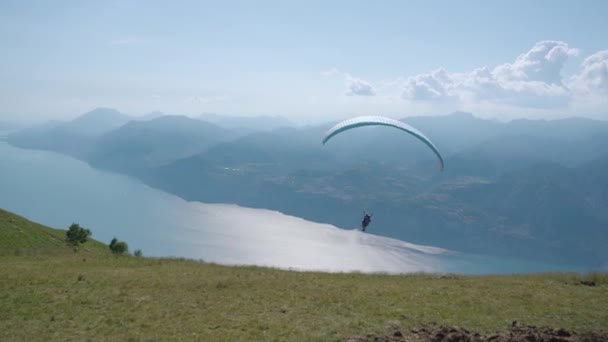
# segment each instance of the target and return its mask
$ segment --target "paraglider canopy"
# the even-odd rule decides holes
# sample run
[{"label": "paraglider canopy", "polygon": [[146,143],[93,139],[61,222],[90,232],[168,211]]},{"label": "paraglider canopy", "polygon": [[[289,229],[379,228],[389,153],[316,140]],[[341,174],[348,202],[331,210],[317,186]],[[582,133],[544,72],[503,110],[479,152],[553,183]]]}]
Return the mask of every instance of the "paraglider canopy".
[{"label": "paraglider canopy", "polygon": [[380,116],[360,116],[345,120],[335,125],[335,126],[328,130],[322,142],[323,145],[335,136],[343,132],[354,128],[366,126],[387,126],[399,129],[412,135],[428,146],[438,158],[439,168],[442,172],[444,168],[443,158],[435,146],[424,134],[415,128],[403,122],[391,118]]}]

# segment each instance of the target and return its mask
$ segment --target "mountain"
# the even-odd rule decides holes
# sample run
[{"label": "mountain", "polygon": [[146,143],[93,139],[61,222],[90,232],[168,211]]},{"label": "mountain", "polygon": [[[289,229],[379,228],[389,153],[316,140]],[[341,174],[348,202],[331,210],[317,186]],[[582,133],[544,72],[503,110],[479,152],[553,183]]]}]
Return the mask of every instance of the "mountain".
[{"label": "mountain", "polygon": [[86,113],[67,123],[63,127],[63,129],[68,132],[81,135],[94,136],[98,136],[117,128],[129,122],[132,118],[114,109],[100,107]]},{"label": "mountain", "polygon": [[478,118],[468,113],[454,113],[438,117],[409,117],[402,120],[417,127],[433,140],[446,160],[444,173],[438,171],[432,154],[426,146],[404,132],[378,127],[366,127],[343,133],[325,145],[320,144],[324,134],[333,124],[297,127],[278,127],[272,130],[245,133],[242,129],[227,129],[212,123],[185,117],[163,116],[147,121],[132,121],[97,138],[85,159],[94,166],[121,172],[137,177],[148,184],[187,199],[208,202],[234,203],[249,207],[273,209],[313,221],[328,223],[348,229],[358,227],[361,213],[365,208],[375,213],[370,229],[371,233],[483,255],[516,256],[541,262],[594,265],[607,261],[608,225],[608,157],[600,147],[608,145],[608,122],[575,118],[562,120],[519,120],[506,123]]},{"label": "mountain", "polygon": [[575,171],[577,171],[578,183],[575,185],[579,187],[581,196],[580,197],[582,202],[591,214],[597,215],[597,219],[604,222],[608,221],[608,196],[608,179],[606,176],[608,168],[608,152],[605,152],[603,157],[594,160],[584,164]]},{"label": "mountain", "polygon": [[0,132],[7,131],[11,131],[23,128],[24,124],[10,121],[0,121]]},{"label": "mountain", "polygon": [[571,118],[552,120],[540,120],[520,119],[503,123],[498,121],[479,118],[470,113],[456,112],[442,116],[429,116],[407,117],[401,120],[414,126],[423,132],[446,154],[456,153],[501,137],[527,137],[537,139],[566,141],[587,140],[594,136],[608,135],[608,121],[595,120],[584,118]]},{"label": "mountain", "polygon": [[[510,245],[511,250],[531,257],[534,246],[564,260],[586,259],[605,260],[608,254],[603,247],[608,243],[608,217],[603,214],[604,209],[599,210],[588,205],[588,198],[598,186],[608,184],[608,174],[599,175],[591,182],[586,181],[588,177],[585,166],[574,168],[567,168],[555,163],[539,163],[504,175],[496,182],[458,189],[451,192],[450,196],[463,202],[468,207],[476,210],[477,214],[472,216],[473,221],[481,220],[485,221],[486,230],[491,231],[502,245]],[[608,202],[599,199],[596,203],[606,208]]]},{"label": "mountain", "polygon": [[[430,153],[424,146],[415,146],[415,140],[394,144],[399,139],[412,138],[403,134],[399,136],[374,128],[345,136],[334,145],[321,147],[319,141],[328,125],[253,134],[214,146],[200,154],[149,170],[141,177],[150,184],[188,199],[209,202],[226,202],[261,208],[270,208],[315,221],[331,223],[343,227],[357,227],[360,212],[365,208],[376,211],[374,232],[415,242],[483,254],[514,255],[551,262],[599,262],[607,257],[601,245],[608,243],[605,232],[600,229],[608,226],[607,203],[608,175],[604,171],[608,165],[602,165],[603,151],[594,147],[608,142],[608,130],[588,131],[591,136],[578,132],[555,131],[550,134],[524,134],[525,129],[504,127],[509,123],[490,122],[465,115],[451,115],[452,127],[461,119],[473,126],[472,130],[491,127],[492,133],[485,131],[484,140],[475,144],[473,139],[460,145],[459,152],[448,155],[445,173],[437,172]],[[556,123],[546,122],[539,129],[549,129]],[[461,123],[459,130],[465,133],[467,125]]]},{"label": "mountain", "polygon": [[585,171],[587,166],[568,168],[552,163],[535,164],[504,175],[493,181],[472,177],[446,181],[435,184],[388,165],[369,163],[343,170],[304,170],[276,176],[264,166],[220,167],[198,156],[171,163],[146,174],[144,179],[147,183],[190,200],[235,203],[250,207],[269,208],[314,221],[331,223],[344,228],[356,228],[359,224],[358,220],[363,208],[375,212],[371,233],[473,253],[525,258],[550,263],[601,263],[608,260],[608,251],[604,248],[608,242],[607,188],[608,174],[597,172],[591,181]]},{"label": "mountain", "polygon": [[24,148],[48,150],[64,153],[79,158],[85,158],[93,147],[97,138],[103,134],[121,126],[130,120],[129,117],[115,110],[106,108],[98,108],[74,119],[66,122],[54,121],[26,128],[11,134],[7,137],[7,141],[15,146]]},{"label": "mountain", "polygon": [[154,111],[141,116],[134,119],[143,121],[155,119],[166,115],[165,113],[158,111]]},{"label": "mountain", "polygon": [[279,116],[269,116],[265,115],[261,116],[225,116],[212,113],[204,113],[198,117],[199,119],[213,123],[217,125],[228,129],[254,131],[270,131],[278,128],[291,127],[295,127],[294,123],[283,117]]},{"label": "mountain", "polygon": [[567,139],[571,140],[586,139],[591,136],[601,134],[605,134],[608,129],[608,121],[597,120],[585,118],[574,117],[554,120],[536,120],[524,119],[514,120],[506,124],[507,129],[520,135],[532,135],[540,137],[550,137]]},{"label": "mountain", "polygon": [[307,127],[303,128],[280,128],[270,132],[255,132],[239,138],[213,146],[207,151],[203,153],[200,157],[220,166],[231,166],[247,164],[254,165],[267,165],[271,164],[278,170],[292,170],[310,166],[323,167],[330,163],[332,158],[327,152],[321,148],[319,138],[323,131],[317,127]]},{"label": "mountain", "polygon": [[189,118],[185,116],[164,115],[147,121],[132,121],[117,129],[109,132],[100,137],[87,160],[94,166],[119,171],[132,171],[160,165],[199,153],[218,143],[233,138],[234,134],[230,131],[213,124],[203,121]]},{"label": "mountain", "polygon": [[578,166],[604,156],[605,152],[595,146],[608,146],[608,128],[602,133],[598,133],[584,138],[572,139],[568,137],[558,137],[540,134],[531,135],[515,134],[504,134],[489,139],[479,144],[466,148],[447,158],[446,163],[449,167],[449,177],[472,176],[496,177],[503,173],[519,169],[540,162],[548,162],[566,166]]},{"label": "mountain", "polygon": [[476,145],[499,135],[507,130],[505,124],[497,121],[479,118],[470,113],[462,112],[456,112],[441,116],[415,116],[402,118],[401,120],[417,128],[433,141],[444,154],[450,154],[455,153],[465,148]]},{"label": "mountain", "polygon": [[[407,120],[427,129],[422,130],[434,141],[446,159],[445,177],[475,176],[492,177],[541,161],[555,162],[565,165],[573,166],[592,160],[601,154],[601,150],[591,147],[608,143],[608,127],[601,121],[596,121],[597,127],[606,127],[583,134],[577,131],[569,133],[551,129],[551,125],[561,125],[545,121],[538,130],[555,132],[551,134],[543,133],[533,134],[526,127],[512,129],[507,124],[477,118],[467,113],[455,113],[441,117],[414,117]],[[434,157],[424,145],[403,132],[376,127],[366,127],[337,136],[327,145],[322,146],[320,142],[325,132],[332,124],[279,129],[269,132],[258,132],[211,147],[201,158],[218,165],[233,166],[242,163],[274,163],[275,167],[287,170],[296,170],[302,168],[330,168],[358,164],[370,161],[407,168],[421,176],[433,175],[429,171],[435,168]],[[574,135],[582,138],[573,139]]]}]

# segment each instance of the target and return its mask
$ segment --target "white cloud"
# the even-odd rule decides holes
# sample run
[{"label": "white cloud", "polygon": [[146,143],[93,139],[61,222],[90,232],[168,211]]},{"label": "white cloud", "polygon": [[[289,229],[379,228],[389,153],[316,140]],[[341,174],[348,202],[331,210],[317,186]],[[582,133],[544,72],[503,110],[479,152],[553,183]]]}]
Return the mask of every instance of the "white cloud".
[{"label": "white cloud", "polygon": [[561,71],[567,60],[577,54],[577,50],[569,47],[566,43],[557,41],[544,41],[536,43],[529,51],[518,56],[514,62],[502,64],[491,69],[487,67],[481,67],[465,73],[451,73],[441,69],[428,73],[405,78],[403,90],[403,98],[414,101],[425,101],[456,100],[464,103],[479,102],[492,102],[531,107],[547,107],[562,106],[567,104],[570,92],[562,82]]},{"label": "white cloud", "polygon": [[345,77],[348,84],[348,90],[346,94],[350,96],[374,96],[375,92],[372,86],[367,82],[361,79],[355,78],[346,73]]},{"label": "white cloud", "polygon": [[334,67],[321,73],[325,77],[339,76],[346,81],[346,95],[355,96],[374,96],[373,100],[367,100],[363,103],[357,102],[358,108],[366,104],[372,106],[372,110],[402,111],[405,105],[409,111],[441,112],[456,110],[479,111],[491,112],[502,117],[562,117],[572,115],[583,115],[598,118],[608,118],[608,50],[599,51],[585,58],[578,71],[573,75],[563,75],[566,64],[580,54],[579,50],[562,41],[546,40],[535,43],[529,50],[516,56],[512,61],[492,66],[482,66],[462,72],[453,72],[440,68],[424,73],[391,79],[379,80],[370,82],[353,76]]},{"label": "white cloud", "polygon": [[404,82],[403,98],[407,99],[424,101],[435,100],[445,100],[454,96],[453,92],[455,84],[453,76],[441,68],[430,73],[422,74],[407,78]]},{"label": "white cloud", "polygon": [[573,76],[571,80],[571,85],[574,90],[587,94],[602,93],[608,96],[608,50],[602,50],[586,58],[582,64],[582,71],[578,74]]},{"label": "white cloud", "polygon": [[608,50],[603,50],[595,53],[585,59],[581,66],[581,71],[569,78],[568,86],[573,91],[571,109],[578,114],[596,118],[608,119]]},{"label": "white cloud", "polygon": [[494,69],[493,73],[497,79],[503,82],[537,82],[545,84],[553,84],[562,85],[560,73],[564,65],[569,58],[577,55],[578,50],[569,47],[567,43],[559,41],[542,41],[537,43],[527,52],[518,56],[516,60],[512,63],[507,63],[499,66]]},{"label": "white cloud", "polygon": [[370,83],[361,79],[354,77],[348,73],[341,71],[335,67],[331,67],[333,68],[320,72],[321,76],[326,77],[330,77],[339,76],[344,78],[347,84],[347,88],[346,95],[351,96],[372,96],[376,95],[374,88]]},{"label": "white cloud", "polygon": [[328,77],[339,75],[342,73],[335,67],[331,67],[333,68],[323,71],[320,72],[321,76]]}]

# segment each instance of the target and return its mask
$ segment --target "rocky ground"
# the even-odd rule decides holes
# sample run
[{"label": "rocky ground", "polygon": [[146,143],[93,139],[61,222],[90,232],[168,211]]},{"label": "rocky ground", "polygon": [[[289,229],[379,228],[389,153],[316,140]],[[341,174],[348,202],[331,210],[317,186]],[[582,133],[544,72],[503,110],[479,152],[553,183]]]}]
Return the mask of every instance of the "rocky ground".
[{"label": "rocky ground", "polygon": [[513,322],[507,329],[501,332],[486,334],[482,334],[459,327],[434,326],[430,326],[404,331],[396,324],[392,324],[388,326],[385,334],[369,334],[365,336],[353,336],[345,338],[344,341],[351,342],[375,341],[390,342],[416,341],[435,342],[483,342],[487,341],[496,342],[603,342],[608,341],[608,330],[591,332],[574,332],[559,328],[540,327]]}]

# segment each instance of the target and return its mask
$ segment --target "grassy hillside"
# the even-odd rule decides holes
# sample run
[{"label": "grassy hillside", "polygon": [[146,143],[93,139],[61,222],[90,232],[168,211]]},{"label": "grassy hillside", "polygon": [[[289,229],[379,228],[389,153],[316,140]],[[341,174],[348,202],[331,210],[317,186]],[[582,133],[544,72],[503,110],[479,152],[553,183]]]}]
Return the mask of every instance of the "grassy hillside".
[{"label": "grassy hillside", "polygon": [[0,258],[3,277],[0,281],[0,340],[30,340],[36,336],[47,336],[53,339],[167,340],[171,339],[216,341],[253,340],[336,340],[347,336],[380,333],[390,324],[398,324],[404,333],[434,322],[439,325],[458,326],[484,333],[504,330],[513,321],[580,332],[604,329],[608,326],[608,283],[606,275],[596,275],[596,287],[581,286],[576,275],[558,274],[506,276],[464,277],[429,275],[405,275],[401,276],[294,272],[252,267],[228,267],[201,263],[193,261],[110,256],[84,257],[75,253],[48,258],[29,256],[9,256]]},{"label": "grassy hillside", "polygon": [[[50,256],[42,253],[7,254],[0,257],[0,337],[1,341],[60,340],[149,340],[272,341],[297,340],[332,341],[346,339],[357,341],[385,337],[402,341],[386,329],[396,329],[410,340],[431,340],[442,333],[439,326],[458,326],[483,334],[505,331],[513,321],[544,327],[563,328],[572,333],[598,332],[608,327],[608,275],[543,274],[502,276],[400,275],[335,274],[286,271],[256,267],[230,267],[178,259],[139,258],[98,253],[75,253],[61,245],[62,232],[38,225],[2,211],[0,242],[5,250],[11,241],[30,250],[71,251]],[[596,286],[583,286],[580,280],[594,281]],[[89,248],[105,247],[93,242]],[[608,337],[605,332],[597,340]]]},{"label": "grassy hillside", "polygon": [[[73,247],[65,243],[66,230],[56,229],[50,228],[30,221],[22,217],[0,209],[0,255],[37,254],[57,254],[73,252]],[[91,238],[87,242],[79,247],[83,252],[102,253],[108,253],[108,246]]]}]

